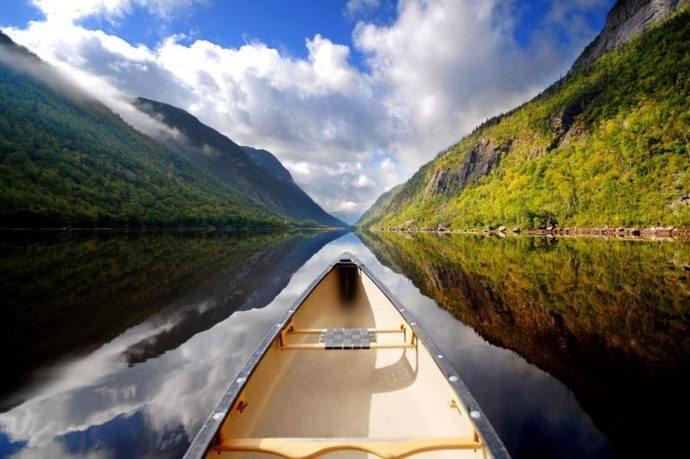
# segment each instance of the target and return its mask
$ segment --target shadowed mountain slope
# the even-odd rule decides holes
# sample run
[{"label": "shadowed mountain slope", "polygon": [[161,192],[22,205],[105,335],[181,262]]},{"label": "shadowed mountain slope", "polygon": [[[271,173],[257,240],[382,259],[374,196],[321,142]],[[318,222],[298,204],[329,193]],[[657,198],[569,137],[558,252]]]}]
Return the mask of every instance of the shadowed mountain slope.
[{"label": "shadowed mountain slope", "polygon": [[299,221],[311,221],[320,225],[335,227],[345,227],[350,226],[326,212],[307,195],[293,180],[290,174],[272,154],[265,150],[239,146],[227,137],[201,122],[195,117],[183,110],[164,103],[142,98],[137,98],[134,105],[141,111],[164,124],[167,129],[160,129],[149,133],[185,157],[197,167],[212,176],[219,179],[233,188],[261,202],[275,211]]}]

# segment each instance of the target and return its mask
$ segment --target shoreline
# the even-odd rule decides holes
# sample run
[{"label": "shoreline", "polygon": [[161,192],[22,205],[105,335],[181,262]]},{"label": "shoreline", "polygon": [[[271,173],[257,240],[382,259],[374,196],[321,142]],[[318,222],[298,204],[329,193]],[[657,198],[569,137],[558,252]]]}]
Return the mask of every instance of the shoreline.
[{"label": "shoreline", "polygon": [[370,230],[403,233],[429,233],[441,235],[446,234],[469,234],[492,235],[500,237],[525,235],[532,236],[557,237],[587,237],[625,239],[637,240],[641,239],[660,240],[690,239],[690,228],[677,228],[672,226],[643,228],[629,227],[575,228],[571,227],[563,228],[552,227],[545,229],[528,229],[514,228],[510,229],[502,226],[495,228],[490,226],[484,229],[451,229],[440,225],[434,228],[398,227],[385,227],[369,228]]},{"label": "shoreline", "polygon": [[260,233],[282,231],[344,231],[348,228],[330,227],[306,227],[294,226],[272,227],[268,226],[262,227],[258,226],[256,227],[0,227],[0,233],[7,232],[110,232],[133,232],[131,233],[157,232],[243,232],[247,233],[252,232]]}]

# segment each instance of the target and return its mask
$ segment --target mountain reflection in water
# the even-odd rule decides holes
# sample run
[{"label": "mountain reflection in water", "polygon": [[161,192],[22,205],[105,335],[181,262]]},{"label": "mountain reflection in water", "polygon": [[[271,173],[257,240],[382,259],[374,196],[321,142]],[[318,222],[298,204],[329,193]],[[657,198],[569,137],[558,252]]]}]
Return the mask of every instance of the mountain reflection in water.
[{"label": "mountain reflection in water", "polygon": [[681,439],[662,436],[662,429],[681,429],[659,421],[688,407],[687,398],[680,389],[689,382],[688,373],[688,245],[671,243],[580,240],[504,239],[460,236],[400,235],[383,233],[356,235],[335,232],[237,235],[218,233],[175,233],[3,235],[0,241],[3,360],[18,377],[4,380],[0,418],[0,456],[95,456],[100,457],[181,456],[196,432],[268,330],[330,261],[346,250],[359,257],[405,305],[461,375],[514,457],[607,457],[638,454],[650,446],[679,447]]},{"label": "mountain reflection in water", "polygon": [[[512,350],[565,384],[594,422],[611,440],[615,452],[625,457],[648,453],[652,457],[674,456],[685,451],[684,424],[671,421],[684,418],[690,407],[690,395],[686,392],[690,381],[690,246],[687,241],[668,242],[566,238],[513,237],[505,238],[466,235],[400,234],[376,232],[362,234],[363,239],[381,263],[409,278],[421,291],[493,344]],[[528,443],[513,437],[521,434],[509,425],[495,426],[513,453],[538,454]],[[477,395],[488,416],[496,424],[502,415],[492,416],[492,411],[505,409],[483,401]]]},{"label": "mountain reflection in water", "polygon": [[155,315],[162,328],[158,333],[132,345],[125,353],[132,364],[161,354],[226,318],[238,307],[252,308],[264,306],[285,286],[292,273],[325,244],[343,233],[334,232],[290,233],[271,232],[251,234],[237,233],[166,232],[100,233],[18,233],[0,234],[0,272],[1,324],[0,345],[15,350],[4,358],[5,377],[0,388],[0,409],[19,401],[11,393],[35,369],[58,358],[96,348],[116,337],[125,330]]}]

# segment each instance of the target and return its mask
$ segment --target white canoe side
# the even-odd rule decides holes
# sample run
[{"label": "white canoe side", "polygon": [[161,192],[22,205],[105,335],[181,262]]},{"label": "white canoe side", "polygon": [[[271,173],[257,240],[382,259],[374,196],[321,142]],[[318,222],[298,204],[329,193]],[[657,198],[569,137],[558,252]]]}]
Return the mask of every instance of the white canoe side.
[{"label": "white canoe side", "polygon": [[266,336],[194,439],[185,458],[226,457],[382,457],[505,458],[509,455],[488,421],[452,366],[444,359],[429,337],[405,309],[362,263],[349,254],[343,254],[328,266]]}]

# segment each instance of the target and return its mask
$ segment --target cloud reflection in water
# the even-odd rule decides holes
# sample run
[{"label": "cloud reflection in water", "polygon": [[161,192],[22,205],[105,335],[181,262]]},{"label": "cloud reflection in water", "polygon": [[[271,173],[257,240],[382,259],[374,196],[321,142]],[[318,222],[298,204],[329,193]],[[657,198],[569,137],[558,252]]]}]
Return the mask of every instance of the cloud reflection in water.
[{"label": "cloud reflection in water", "polygon": [[[158,356],[130,366],[122,355],[129,347],[174,325],[168,320],[182,315],[159,315],[131,328],[87,356],[57,365],[50,372],[50,381],[34,389],[27,401],[0,415],[0,429],[11,442],[28,442],[18,454],[117,457],[163,453],[170,456],[181,455],[205,419],[266,333],[328,263],[344,251],[349,251],[362,260],[406,306],[422,326],[431,331],[434,341],[457,369],[498,431],[513,436],[528,435],[548,450],[566,441],[572,445],[590,444],[606,452],[607,442],[563,385],[514,353],[491,345],[420,292],[407,278],[384,267],[354,234],[349,234],[326,245],[296,271],[285,288],[267,306],[237,311],[212,327],[193,336],[177,347]],[[197,292],[191,296],[196,302],[178,307],[201,308],[214,299]],[[1,445],[0,453],[11,451]]]}]

